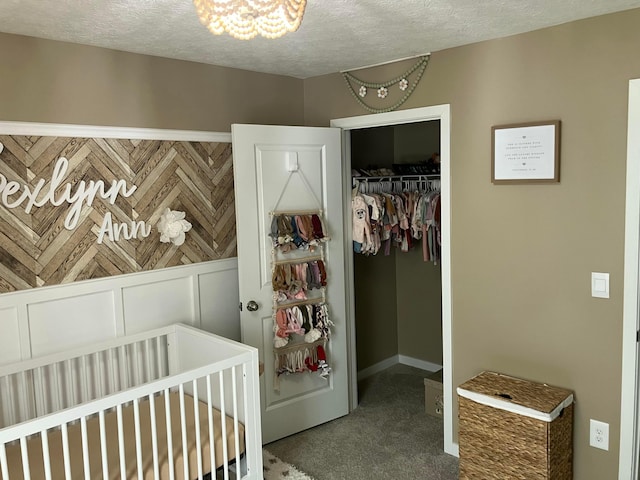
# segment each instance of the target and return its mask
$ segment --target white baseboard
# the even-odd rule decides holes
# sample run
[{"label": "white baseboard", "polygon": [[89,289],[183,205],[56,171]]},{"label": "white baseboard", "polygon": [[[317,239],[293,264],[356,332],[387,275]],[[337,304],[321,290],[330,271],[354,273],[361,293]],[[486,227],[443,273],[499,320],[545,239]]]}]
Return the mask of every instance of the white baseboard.
[{"label": "white baseboard", "polygon": [[442,366],[431,362],[426,361],[403,355],[394,355],[371,366],[358,371],[358,381],[365,379],[388,368],[397,364],[401,364],[410,366],[431,372],[434,372],[442,369]]},{"label": "white baseboard", "polygon": [[379,362],[371,366],[359,371],[357,376],[359,381],[365,379],[390,367],[399,363],[399,355],[395,355]]},{"label": "white baseboard", "polygon": [[445,445],[445,453],[446,453],[455,457],[459,458],[459,444],[457,443],[452,443],[449,448],[448,447],[447,449]]},{"label": "white baseboard", "polygon": [[399,359],[399,363],[417,368],[431,372],[435,372],[442,369],[442,365],[426,361],[403,355],[398,355]]}]

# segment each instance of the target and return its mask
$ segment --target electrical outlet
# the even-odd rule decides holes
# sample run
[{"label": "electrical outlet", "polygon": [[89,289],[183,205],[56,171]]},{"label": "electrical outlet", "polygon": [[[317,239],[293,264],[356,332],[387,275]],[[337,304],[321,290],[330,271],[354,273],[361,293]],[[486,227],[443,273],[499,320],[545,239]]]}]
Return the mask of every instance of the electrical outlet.
[{"label": "electrical outlet", "polygon": [[608,451],[609,447],[609,424],[595,420],[591,419],[590,422],[590,446]]}]

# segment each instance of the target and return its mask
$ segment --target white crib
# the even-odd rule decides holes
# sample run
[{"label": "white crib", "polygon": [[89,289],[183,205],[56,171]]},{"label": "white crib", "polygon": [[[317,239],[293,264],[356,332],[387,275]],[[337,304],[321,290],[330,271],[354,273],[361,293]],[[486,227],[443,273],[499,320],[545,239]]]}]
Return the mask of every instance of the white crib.
[{"label": "white crib", "polygon": [[0,367],[0,480],[138,479],[187,480],[208,478],[237,479],[262,479],[262,455],[257,352],[254,348],[183,325],[169,327]]}]

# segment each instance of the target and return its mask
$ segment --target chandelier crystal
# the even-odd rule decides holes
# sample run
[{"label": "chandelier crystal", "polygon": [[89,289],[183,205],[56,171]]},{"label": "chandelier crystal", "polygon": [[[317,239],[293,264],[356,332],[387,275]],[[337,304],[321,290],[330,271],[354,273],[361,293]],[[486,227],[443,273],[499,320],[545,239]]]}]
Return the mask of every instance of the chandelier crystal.
[{"label": "chandelier crystal", "polygon": [[297,30],[301,23],[306,5],[306,0],[193,0],[200,20],[213,34],[220,35],[226,32],[236,38],[244,40],[252,39],[259,34],[267,38],[276,38]]}]

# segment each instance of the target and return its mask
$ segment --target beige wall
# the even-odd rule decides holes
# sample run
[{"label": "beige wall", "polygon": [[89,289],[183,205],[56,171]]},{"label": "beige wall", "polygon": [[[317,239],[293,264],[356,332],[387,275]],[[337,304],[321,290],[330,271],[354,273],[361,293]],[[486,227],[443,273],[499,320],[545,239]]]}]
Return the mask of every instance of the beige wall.
[{"label": "beige wall", "polygon": [[159,128],[229,132],[231,123],[303,124],[303,81],[292,78],[148,56],[0,33],[0,121],[20,121],[134,127]]},{"label": "beige wall", "polygon": [[[576,415],[574,427],[575,478],[598,480],[616,478],[619,447],[625,175],[628,79],[640,77],[640,9],[515,36],[434,53],[420,85],[403,108],[449,103],[451,107],[453,380],[456,385],[484,369],[495,370],[573,389],[576,395]],[[490,130],[492,125],[559,118],[562,122],[561,183],[552,185],[495,186],[490,183]],[[305,80],[305,115],[307,125],[327,125],[330,119],[364,114],[347,91],[339,74]],[[610,452],[588,447],[589,417],[610,423]],[[592,271],[611,272],[611,299],[605,300],[590,297],[590,275]],[[359,72],[364,80],[382,81],[400,74],[411,61]]]}]

